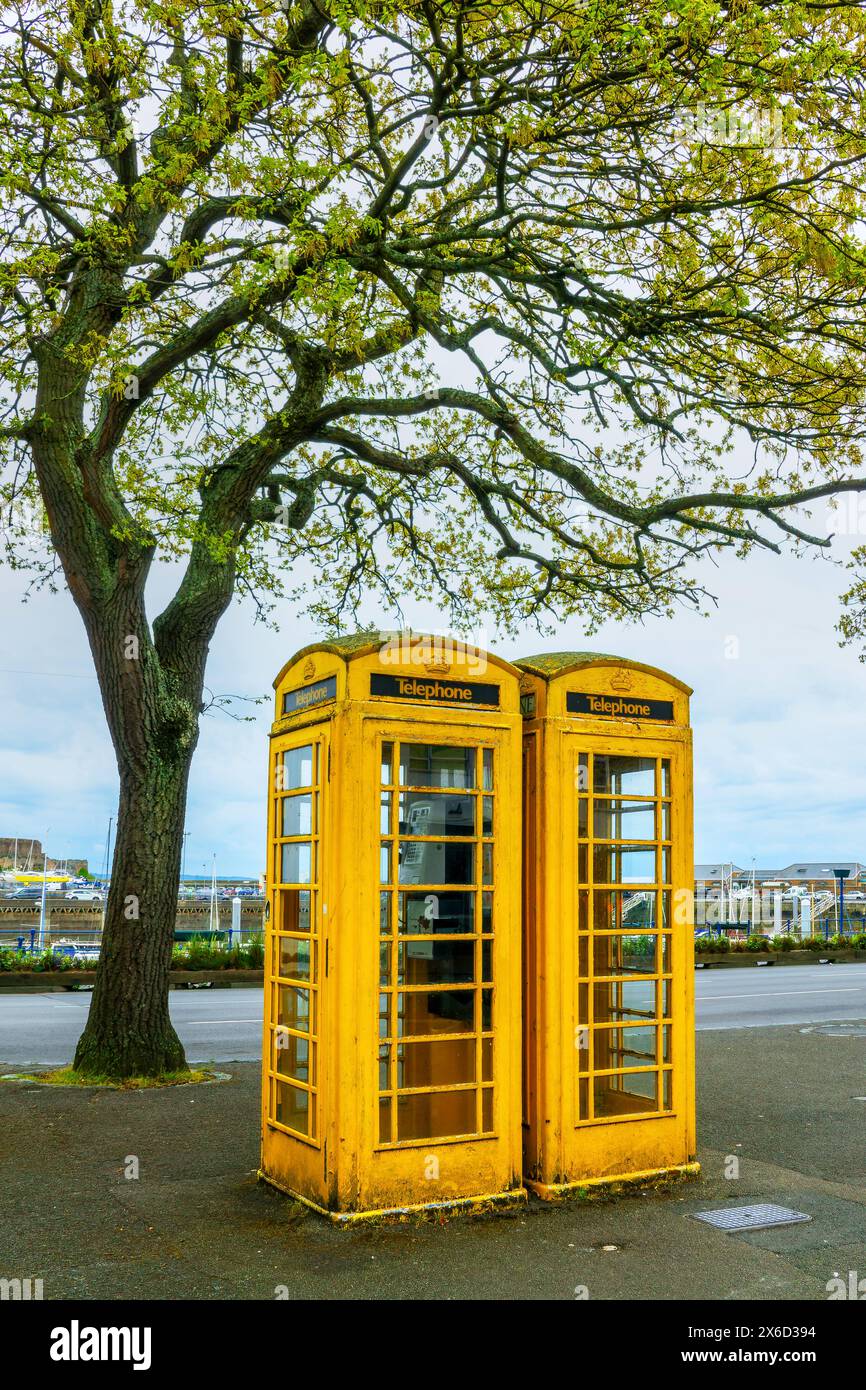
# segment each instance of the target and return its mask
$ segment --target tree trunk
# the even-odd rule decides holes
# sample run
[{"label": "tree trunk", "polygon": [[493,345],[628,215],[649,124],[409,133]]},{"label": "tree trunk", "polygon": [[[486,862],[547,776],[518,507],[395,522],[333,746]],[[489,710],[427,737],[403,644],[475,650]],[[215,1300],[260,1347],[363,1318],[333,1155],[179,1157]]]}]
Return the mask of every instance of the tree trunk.
[{"label": "tree trunk", "polygon": [[100,957],[88,1021],[77,1048],[73,1065],[78,1072],[116,1077],[150,1076],[186,1068],[184,1049],[171,1023],[168,1010],[169,974],[177,908],[177,897],[190,754],[180,765],[176,758],[167,762],[154,750],[146,769],[122,776],[116,841]]}]

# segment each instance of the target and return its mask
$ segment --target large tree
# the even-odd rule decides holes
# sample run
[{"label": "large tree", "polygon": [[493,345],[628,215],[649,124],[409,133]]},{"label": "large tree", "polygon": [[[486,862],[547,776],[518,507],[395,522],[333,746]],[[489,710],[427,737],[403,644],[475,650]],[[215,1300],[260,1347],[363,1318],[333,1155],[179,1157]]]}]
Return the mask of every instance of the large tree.
[{"label": "large tree", "polygon": [[[436,591],[458,624],[489,614],[505,626],[577,614],[583,626],[703,600],[695,561],[719,549],[823,543],[802,507],[824,495],[861,487],[866,269],[858,222],[863,210],[865,25],[862,5],[841,0],[591,0],[282,0],[22,0],[6,8],[0,71],[4,500],[9,558],[62,575],[85,624],[120,774],[117,838],[97,983],[75,1064],[82,1072],[153,1073],[183,1065],[183,1051],[168,1019],[167,988],[188,774],[198,735],[208,644],[234,594],[306,603],[320,622],[335,625],[370,601],[391,612],[403,594]],[[177,591],[159,616],[148,617],[145,588],[156,557],[179,566]],[[48,522],[45,550],[15,531],[21,504],[41,499]],[[327,555],[326,570],[304,596],[299,579]]]}]

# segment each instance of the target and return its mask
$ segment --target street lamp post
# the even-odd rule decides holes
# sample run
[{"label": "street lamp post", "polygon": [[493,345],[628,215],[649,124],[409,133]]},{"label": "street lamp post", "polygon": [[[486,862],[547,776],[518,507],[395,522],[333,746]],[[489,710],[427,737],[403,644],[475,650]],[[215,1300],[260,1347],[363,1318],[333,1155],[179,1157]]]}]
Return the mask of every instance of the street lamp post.
[{"label": "street lamp post", "polygon": [[839,927],[840,933],[843,937],[845,933],[844,904],[844,882],[850,874],[850,870],[846,868],[836,868],[833,873],[839,884]]}]

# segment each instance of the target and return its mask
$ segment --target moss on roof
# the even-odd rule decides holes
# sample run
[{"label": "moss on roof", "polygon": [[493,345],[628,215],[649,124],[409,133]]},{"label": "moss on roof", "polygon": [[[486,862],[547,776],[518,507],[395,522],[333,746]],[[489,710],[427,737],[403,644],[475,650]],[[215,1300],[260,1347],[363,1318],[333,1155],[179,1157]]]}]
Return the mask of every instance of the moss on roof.
[{"label": "moss on roof", "polygon": [[347,656],[373,644],[378,645],[383,641],[383,635],[380,629],[370,629],[347,634],[323,638],[320,643],[309,644],[313,647],[331,649]]},{"label": "moss on roof", "polygon": [[610,661],[626,661],[626,658],[606,653],[581,651],[564,651],[562,652],[548,652],[517,659],[514,664],[521,668],[543,676],[551,676],[571,667],[589,664],[599,660]]},{"label": "moss on roof", "polygon": [[655,676],[673,685],[690,696],[693,692],[692,688],[670,673],[655,667],[618,655],[599,652],[575,651],[549,652],[515,660],[514,665],[521,669],[544,679],[551,679],[570,670],[599,663],[604,664],[614,663]]}]

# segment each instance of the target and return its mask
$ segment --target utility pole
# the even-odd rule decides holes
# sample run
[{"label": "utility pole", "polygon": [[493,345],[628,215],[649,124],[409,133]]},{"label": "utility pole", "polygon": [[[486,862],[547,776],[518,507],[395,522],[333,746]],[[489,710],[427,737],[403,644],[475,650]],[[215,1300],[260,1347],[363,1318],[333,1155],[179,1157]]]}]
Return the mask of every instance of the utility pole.
[{"label": "utility pole", "polygon": [[44,950],[45,944],[46,910],[47,882],[47,839],[51,826],[46,829],[46,835],[43,844],[43,865],[42,888],[40,905],[39,936],[40,951]]}]

